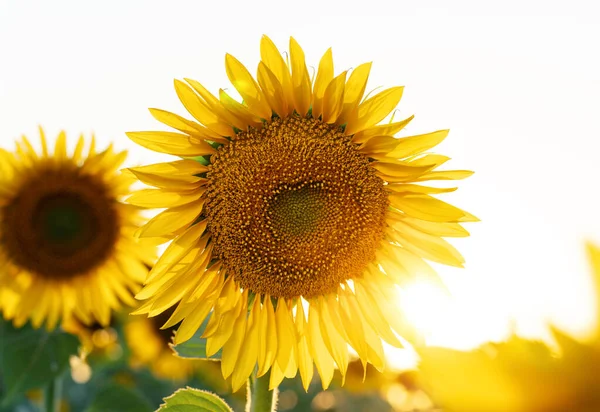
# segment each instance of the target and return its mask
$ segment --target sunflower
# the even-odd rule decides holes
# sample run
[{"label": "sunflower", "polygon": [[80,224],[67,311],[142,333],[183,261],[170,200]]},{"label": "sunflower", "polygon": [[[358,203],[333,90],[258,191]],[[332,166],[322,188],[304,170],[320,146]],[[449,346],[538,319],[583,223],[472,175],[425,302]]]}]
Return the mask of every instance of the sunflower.
[{"label": "sunflower", "polygon": [[[481,411],[498,412],[562,412],[566,411],[593,412],[600,410],[600,382],[596,371],[600,369],[600,323],[598,323],[591,339],[584,341],[574,339],[558,329],[552,328],[558,351],[549,347],[543,342],[524,339],[514,335],[504,342],[487,344],[470,352],[465,352],[443,348],[419,348],[421,360],[419,367],[420,380],[423,386],[437,403],[449,412],[477,412]],[[600,249],[590,244],[588,250],[594,270],[593,277],[597,302],[600,302]],[[596,313],[600,313],[600,304],[597,303]]]},{"label": "sunflower", "polygon": [[395,286],[416,276],[436,277],[424,259],[461,267],[464,259],[442,236],[468,236],[459,223],[476,220],[473,216],[430,195],[454,191],[415,184],[423,181],[461,179],[472,174],[468,170],[436,171],[449,157],[425,152],[445,139],[447,130],[402,138],[394,137],[412,118],[380,124],[398,105],[404,88],[395,86],[363,99],[371,64],[363,64],[334,77],[331,48],[321,59],[314,82],[309,76],[302,48],[290,38],[290,61],[286,63],[270,38],[262,37],[257,81],[234,56],[225,55],[226,73],[243,100],[241,104],[221,89],[217,98],[195,80],[175,81],[176,94],[196,122],[163,110],[149,109],[156,119],[180,132],[149,131],[127,133],[131,140],[155,151],[180,156],[181,160],[129,169],[143,182],[156,188],[139,191],[127,200],[134,205],[165,208],[136,233],[141,237],[157,237],[171,242],[149,274],[144,288],[136,297],[145,301],[138,312],[154,316],[177,304],[165,328],[181,322],[174,343],[188,341],[206,318],[207,356],[222,348],[222,373],[231,378],[234,390],[242,385],[258,363],[258,377],[270,370],[271,388],[299,371],[305,388],[310,385],[314,361],[325,388],[329,385],[336,364],[344,377],[348,362],[348,344],[357,352],[361,360],[383,369],[384,358],[381,339],[395,346],[402,346],[397,333],[409,340],[416,336],[395,308]]},{"label": "sunflower", "polygon": [[139,316],[129,316],[124,327],[125,339],[131,352],[130,364],[136,368],[147,365],[155,376],[163,379],[180,380],[186,380],[191,376],[200,361],[176,357],[170,346],[172,342],[174,327],[164,329],[160,328],[169,318],[171,313],[167,311],[156,317],[150,318]]},{"label": "sunflower", "polygon": [[63,330],[78,337],[80,342],[80,352],[81,358],[85,359],[89,356],[94,357],[106,357],[114,359],[119,357],[122,353],[122,349],[120,345],[117,330],[117,315],[112,315],[109,325],[102,325],[97,322],[87,325],[83,323],[74,317],[69,318],[61,324]]},{"label": "sunflower", "polygon": [[85,143],[83,136],[79,138],[73,154],[68,155],[65,132],[59,134],[52,155],[48,150],[46,138],[41,128],[41,153],[36,151],[26,137],[16,143],[16,153],[0,150],[0,296],[11,296],[10,300],[3,301],[2,310],[5,318],[20,326],[29,320],[36,329],[44,323],[51,330],[61,321],[75,317],[87,325],[95,321],[108,326],[112,310],[118,309],[123,304],[135,306],[133,294],[137,292],[148,271],[146,264],[151,264],[156,249],[146,241],[137,243],[133,240],[133,235],[143,221],[138,207],[122,203],[119,199],[131,193],[130,186],[136,180],[116,171],[126,157],[126,152],[114,152],[112,145],[97,153],[93,136],[86,156],[83,152]]}]

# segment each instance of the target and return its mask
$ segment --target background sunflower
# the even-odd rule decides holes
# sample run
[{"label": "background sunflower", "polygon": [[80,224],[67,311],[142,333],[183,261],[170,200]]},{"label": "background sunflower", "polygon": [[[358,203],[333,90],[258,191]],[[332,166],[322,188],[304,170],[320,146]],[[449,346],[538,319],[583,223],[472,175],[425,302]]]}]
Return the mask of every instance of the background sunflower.
[{"label": "background sunflower", "polygon": [[[600,383],[596,372],[600,366],[600,317],[597,317],[597,325],[590,339],[582,340],[575,339],[559,329],[552,327],[553,345],[549,346],[545,342],[525,339],[514,335],[504,342],[486,344],[470,352],[434,347],[422,348],[418,351],[421,356],[419,382],[445,411],[470,412],[486,411],[495,412],[513,411],[518,412],[557,412],[572,411],[591,412],[600,410]],[[596,297],[596,315],[600,314],[600,249],[590,243],[587,248],[592,267],[592,282]]]},{"label": "background sunflower", "polygon": [[155,248],[147,242],[136,242],[132,235],[144,220],[140,213],[140,208],[122,203],[121,198],[131,193],[132,179],[116,171],[126,158],[126,152],[115,152],[112,145],[101,151],[96,150],[94,136],[90,141],[89,147],[84,154],[85,139],[80,135],[72,155],[68,153],[65,133],[61,132],[56,140],[53,152],[49,151],[44,133],[40,128],[41,148],[38,152],[25,136],[17,143],[14,154],[0,148],[0,293],[13,295],[10,301],[3,299],[3,315],[19,327],[29,319],[35,328],[45,323],[52,330],[59,321],[74,317],[86,324],[96,321],[103,325],[109,324],[112,311],[120,308],[122,304],[132,307],[135,303],[132,293],[136,292],[147,273],[147,265],[153,263]]},{"label": "background sunflower", "polygon": [[[137,368],[144,366],[149,368],[158,378],[180,381],[184,381],[190,378],[194,372],[202,366],[198,360],[183,359],[176,356],[171,347],[173,339],[174,328],[160,329],[170,315],[160,316],[153,318],[149,318],[141,316],[130,316],[126,321],[124,328],[126,342],[131,352],[130,359],[132,367]],[[217,363],[207,362],[211,365],[218,367]]]}]

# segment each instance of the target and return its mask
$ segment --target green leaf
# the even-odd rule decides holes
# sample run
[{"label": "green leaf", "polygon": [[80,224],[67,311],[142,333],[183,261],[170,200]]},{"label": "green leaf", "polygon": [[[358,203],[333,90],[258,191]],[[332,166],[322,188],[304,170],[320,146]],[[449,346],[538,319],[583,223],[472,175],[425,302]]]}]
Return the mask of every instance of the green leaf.
[{"label": "green leaf", "polygon": [[0,321],[0,371],[5,390],[0,406],[5,406],[14,400],[16,396],[34,388],[38,388],[46,385],[61,374],[68,368],[70,356],[77,353],[79,342],[77,337],[58,330],[50,332],[44,329],[33,329],[30,325],[26,325],[21,328],[15,328],[11,323]]},{"label": "green leaf", "polygon": [[148,400],[146,399],[136,390],[121,386],[115,383],[106,386],[98,391],[91,404],[84,412],[105,412],[109,411],[130,412],[151,412],[153,409]]},{"label": "green leaf", "polygon": [[172,395],[166,398],[164,398],[165,402],[157,411],[176,412],[233,412],[232,410],[225,401],[216,395],[209,392],[187,387],[188,388],[178,390]]},{"label": "green leaf", "polygon": [[221,359],[222,349],[209,358],[206,353],[206,339],[202,337],[208,323],[208,317],[189,340],[178,345],[171,345],[171,347],[178,356],[184,358],[195,359],[212,360],[217,361]]}]

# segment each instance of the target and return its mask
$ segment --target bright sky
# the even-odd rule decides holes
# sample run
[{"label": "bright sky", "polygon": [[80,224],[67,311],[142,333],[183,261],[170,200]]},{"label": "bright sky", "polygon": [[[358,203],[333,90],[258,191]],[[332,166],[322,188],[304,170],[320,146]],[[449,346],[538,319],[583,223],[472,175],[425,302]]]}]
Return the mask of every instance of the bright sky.
[{"label": "bright sky", "polygon": [[515,317],[518,331],[528,336],[539,336],[547,319],[574,333],[583,333],[591,324],[593,303],[582,241],[588,237],[600,242],[600,196],[598,188],[600,140],[600,56],[598,49],[600,10],[597,1],[547,1],[506,0],[499,2],[464,1],[307,1],[290,3],[278,1],[105,1],[101,2],[0,0],[0,141],[2,147],[12,147],[12,140],[24,133],[34,138],[41,123],[52,136],[63,128],[74,138],[78,133],[95,131],[100,141],[131,149],[130,163],[149,163],[165,159],[128,141],[123,132],[160,128],[145,108],[157,107],[187,115],[174,93],[172,78],[193,77],[213,91],[229,86],[224,69],[224,54],[229,51],[255,72],[259,56],[259,39],[265,32],[284,51],[292,34],[304,48],[309,63],[316,67],[323,52],[332,45],[337,73],[366,61],[374,61],[369,87],[406,85],[398,116],[417,115],[405,132],[415,134],[450,127],[450,136],[437,150],[453,158],[448,167],[475,170],[475,176],[461,183],[459,191],[444,198],[476,214],[483,222],[469,225],[473,237],[454,242],[468,260],[464,270],[439,268],[454,295],[452,301],[429,292],[407,293],[408,308],[431,342],[460,348],[503,336],[511,319]]}]

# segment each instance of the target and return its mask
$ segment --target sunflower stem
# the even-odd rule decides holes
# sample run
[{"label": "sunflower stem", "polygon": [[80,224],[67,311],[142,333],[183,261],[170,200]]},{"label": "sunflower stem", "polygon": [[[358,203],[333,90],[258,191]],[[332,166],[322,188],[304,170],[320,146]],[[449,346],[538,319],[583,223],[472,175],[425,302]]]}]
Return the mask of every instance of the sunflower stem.
[{"label": "sunflower stem", "polygon": [[44,394],[44,407],[45,412],[55,412],[59,410],[60,394],[62,387],[62,381],[59,376],[51,381],[45,389]]},{"label": "sunflower stem", "polygon": [[251,376],[248,383],[248,388],[246,412],[276,412],[278,389],[271,390],[269,389],[270,375],[270,369],[267,373],[260,377],[257,377],[256,370]]}]

